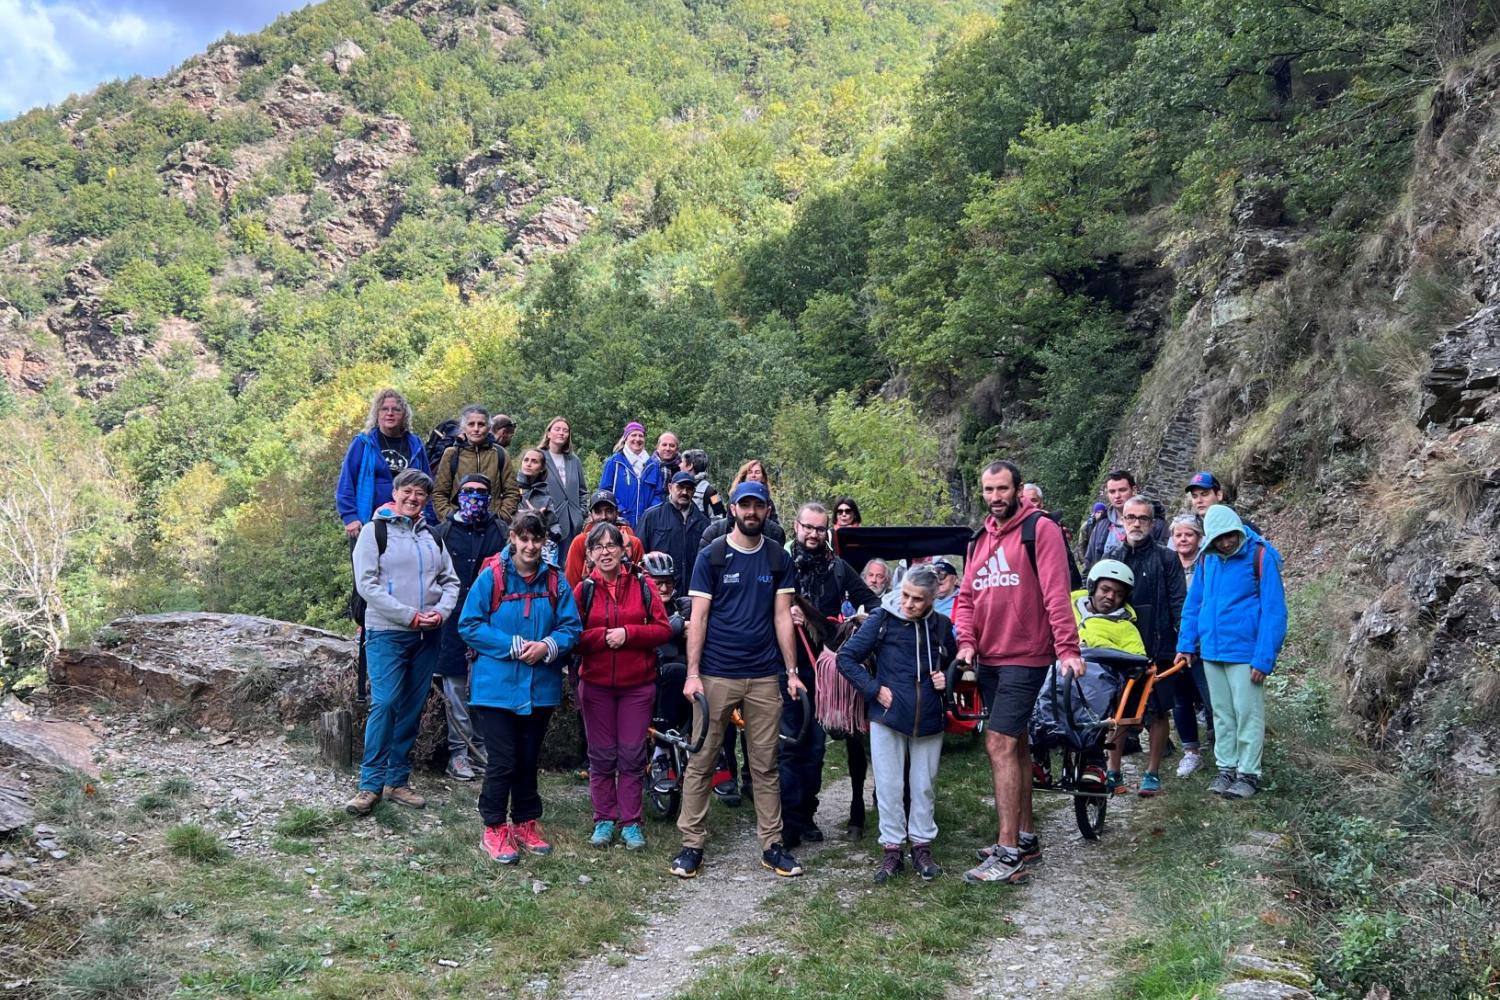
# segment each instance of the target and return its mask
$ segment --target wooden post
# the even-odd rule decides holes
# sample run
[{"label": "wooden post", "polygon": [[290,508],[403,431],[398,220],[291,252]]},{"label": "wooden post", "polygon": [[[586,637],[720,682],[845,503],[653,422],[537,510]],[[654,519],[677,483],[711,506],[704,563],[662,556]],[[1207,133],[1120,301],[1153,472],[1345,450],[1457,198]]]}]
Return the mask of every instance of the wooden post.
[{"label": "wooden post", "polygon": [[352,714],[346,709],[322,712],[317,732],[320,758],[330,765],[343,769],[349,769],[352,765]]}]

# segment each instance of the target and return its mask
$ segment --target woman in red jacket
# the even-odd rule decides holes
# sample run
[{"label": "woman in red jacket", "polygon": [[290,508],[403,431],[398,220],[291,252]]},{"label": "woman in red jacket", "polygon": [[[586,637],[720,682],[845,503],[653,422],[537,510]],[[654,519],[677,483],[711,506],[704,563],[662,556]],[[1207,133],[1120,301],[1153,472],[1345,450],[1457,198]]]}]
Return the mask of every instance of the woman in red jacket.
[{"label": "woman in red jacket", "polygon": [[624,537],[619,527],[607,521],[594,524],[585,536],[585,550],[593,569],[575,588],[584,630],[578,648],[580,656],[578,698],[589,747],[589,783],[595,821],[591,842],[595,847],[609,847],[618,826],[622,842],[632,851],[646,847],[642,826],[642,795],[647,755],[647,735],[656,693],[656,647],[671,640],[671,629],[667,613],[653,587],[624,561]]}]

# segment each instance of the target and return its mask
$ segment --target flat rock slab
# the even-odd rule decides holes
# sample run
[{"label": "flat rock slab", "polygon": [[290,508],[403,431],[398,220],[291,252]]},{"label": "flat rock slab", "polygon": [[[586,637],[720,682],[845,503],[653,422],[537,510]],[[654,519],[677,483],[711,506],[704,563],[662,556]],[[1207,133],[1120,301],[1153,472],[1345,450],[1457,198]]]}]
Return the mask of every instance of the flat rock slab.
[{"label": "flat rock slab", "polygon": [[63,696],[78,699],[104,698],[131,708],[167,703],[185,706],[193,723],[228,729],[257,715],[283,722],[307,722],[334,705],[341,684],[351,690],[356,648],[353,641],[337,634],[297,624],[246,615],[184,612],[118,618],[99,630],[92,647],[60,651],[48,673],[52,686]]},{"label": "flat rock slab", "polygon": [[63,771],[75,769],[96,777],[99,771],[92,757],[98,739],[93,732],[79,723],[62,720],[24,720],[0,719],[0,755],[9,754],[35,766]]},{"label": "flat rock slab", "polygon": [[5,778],[0,777],[0,835],[6,835],[30,825],[34,816],[29,798],[20,787],[9,783]]},{"label": "flat rock slab", "polygon": [[1302,988],[1283,983],[1263,980],[1241,980],[1221,986],[1217,995],[1220,1000],[1316,1000],[1313,994]]}]

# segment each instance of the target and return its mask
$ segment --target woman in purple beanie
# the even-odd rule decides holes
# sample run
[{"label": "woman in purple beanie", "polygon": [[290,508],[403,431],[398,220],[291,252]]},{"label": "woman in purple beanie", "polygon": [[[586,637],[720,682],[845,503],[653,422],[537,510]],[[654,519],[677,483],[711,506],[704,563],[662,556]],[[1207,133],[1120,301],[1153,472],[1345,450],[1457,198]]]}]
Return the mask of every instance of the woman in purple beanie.
[{"label": "woman in purple beanie", "polygon": [[664,488],[661,466],[652,460],[646,448],[646,434],[644,425],[637,420],[626,424],[614,452],[605,462],[598,488],[612,491],[616,498],[621,518],[633,529],[647,509],[653,505]]}]

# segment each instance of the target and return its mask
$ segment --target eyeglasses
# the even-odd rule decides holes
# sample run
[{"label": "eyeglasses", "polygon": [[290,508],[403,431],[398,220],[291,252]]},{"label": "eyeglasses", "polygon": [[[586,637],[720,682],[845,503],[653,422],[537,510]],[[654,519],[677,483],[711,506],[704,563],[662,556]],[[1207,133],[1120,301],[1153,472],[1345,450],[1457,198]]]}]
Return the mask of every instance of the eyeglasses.
[{"label": "eyeglasses", "polygon": [[1149,514],[1124,514],[1122,520],[1136,522],[1149,522],[1153,519],[1153,515]]},{"label": "eyeglasses", "polygon": [[616,551],[620,550],[624,547],[619,544],[611,542],[602,542],[591,546],[591,551]]},{"label": "eyeglasses", "polygon": [[823,534],[827,533],[829,529],[825,526],[815,526],[800,522],[798,522],[798,526],[806,532]]}]

